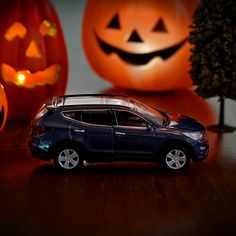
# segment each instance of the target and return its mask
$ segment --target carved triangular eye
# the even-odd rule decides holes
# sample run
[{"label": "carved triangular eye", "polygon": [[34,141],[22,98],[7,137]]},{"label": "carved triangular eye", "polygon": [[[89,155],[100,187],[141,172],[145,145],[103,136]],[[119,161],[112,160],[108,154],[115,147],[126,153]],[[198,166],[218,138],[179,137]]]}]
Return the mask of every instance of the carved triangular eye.
[{"label": "carved triangular eye", "polygon": [[168,31],[166,26],[163,20],[162,19],[161,17],[157,22],[152,31],[155,32],[160,32],[167,33]]},{"label": "carved triangular eye", "polygon": [[16,23],[12,24],[6,32],[5,35],[5,39],[9,41],[15,40],[13,39],[17,37],[18,37],[22,39],[24,38],[27,32],[27,30],[23,24],[19,22],[14,22]]},{"label": "carved triangular eye", "polygon": [[120,26],[119,18],[118,14],[115,14],[109,23],[108,22],[107,28],[118,29],[122,28]]},{"label": "carved triangular eye", "polygon": [[45,36],[47,35],[52,37],[56,37],[57,33],[57,29],[55,25],[51,22],[48,20],[44,20],[40,25],[39,30],[41,34],[41,35]]}]

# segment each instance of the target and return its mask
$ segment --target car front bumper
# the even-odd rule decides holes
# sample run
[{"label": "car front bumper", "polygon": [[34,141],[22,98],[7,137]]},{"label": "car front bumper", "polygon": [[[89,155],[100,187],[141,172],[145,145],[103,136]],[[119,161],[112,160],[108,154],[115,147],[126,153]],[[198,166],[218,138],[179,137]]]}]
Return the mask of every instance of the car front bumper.
[{"label": "car front bumper", "polygon": [[198,162],[205,159],[208,155],[209,151],[209,146],[208,142],[203,142],[205,143],[198,143],[194,145],[194,152],[195,152],[192,158],[193,162]]}]

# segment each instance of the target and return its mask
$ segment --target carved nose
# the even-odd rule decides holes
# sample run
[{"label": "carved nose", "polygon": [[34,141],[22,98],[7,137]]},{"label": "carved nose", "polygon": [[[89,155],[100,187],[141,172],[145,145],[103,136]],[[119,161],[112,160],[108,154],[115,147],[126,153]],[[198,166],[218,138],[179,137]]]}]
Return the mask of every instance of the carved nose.
[{"label": "carved nose", "polygon": [[26,51],[26,56],[28,57],[37,58],[41,58],[42,56],[41,51],[38,44],[37,44],[35,40],[32,40],[29,45]]},{"label": "carved nose", "polygon": [[142,43],[143,41],[136,30],[133,30],[129,37],[127,41],[130,42],[135,42]]}]

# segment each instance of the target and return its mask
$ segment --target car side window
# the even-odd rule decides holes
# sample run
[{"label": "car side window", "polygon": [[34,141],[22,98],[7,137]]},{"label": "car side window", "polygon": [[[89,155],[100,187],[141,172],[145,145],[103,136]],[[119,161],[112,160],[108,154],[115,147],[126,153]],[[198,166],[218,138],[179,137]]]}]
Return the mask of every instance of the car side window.
[{"label": "car side window", "polygon": [[148,123],[140,117],[130,112],[126,111],[115,111],[116,115],[117,123],[118,126],[122,126],[137,127],[147,127],[147,125]]},{"label": "car side window", "polygon": [[111,126],[112,124],[111,115],[109,111],[107,110],[95,110],[91,111],[89,110],[85,110],[83,111],[82,112],[81,121],[89,124],[102,125]]},{"label": "car side window", "polygon": [[66,111],[68,112],[63,112],[63,115],[69,118],[77,121],[81,121],[81,111]]}]

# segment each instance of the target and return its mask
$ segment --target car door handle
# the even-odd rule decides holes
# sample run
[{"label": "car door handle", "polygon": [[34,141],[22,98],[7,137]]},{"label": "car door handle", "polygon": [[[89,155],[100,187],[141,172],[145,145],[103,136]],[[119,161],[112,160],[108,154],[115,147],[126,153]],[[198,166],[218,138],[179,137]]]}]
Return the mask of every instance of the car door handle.
[{"label": "car door handle", "polygon": [[122,132],[115,132],[116,135],[126,135],[126,133]]},{"label": "car door handle", "polygon": [[76,129],[73,131],[80,133],[85,133],[85,130],[81,129],[83,130],[77,129]]}]

